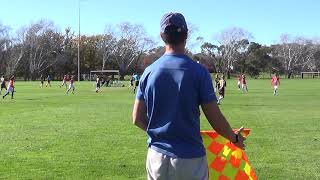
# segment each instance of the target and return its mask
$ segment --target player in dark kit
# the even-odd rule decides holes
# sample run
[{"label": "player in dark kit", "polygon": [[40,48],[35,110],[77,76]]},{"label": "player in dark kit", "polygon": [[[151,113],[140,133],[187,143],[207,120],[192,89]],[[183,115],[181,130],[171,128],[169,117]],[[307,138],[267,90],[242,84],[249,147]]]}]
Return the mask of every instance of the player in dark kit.
[{"label": "player in dark kit", "polygon": [[130,86],[128,87],[133,87],[134,86],[133,82],[134,84],[134,76],[133,78],[134,74],[133,74],[130,80]]},{"label": "player in dark kit", "polygon": [[226,85],[227,85],[225,80],[223,75],[219,81],[219,96],[217,104],[220,104],[221,100],[225,97],[225,91]]},{"label": "player in dark kit", "polygon": [[101,87],[101,78],[99,77],[97,77],[96,82],[96,91],[95,89],[96,93],[98,93]]},{"label": "player in dark kit", "polygon": [[51,78],[49,74],[47,77],[47,81],[46,88],[47,86],[51,87]]},{"label": "player in dark kit", "polygon": [[7,90],[6,83],[4,76],[2,76],[1,79],[1,86],[0,95],[2,91],[2,89],[3,89]]},{"label": "player in dark kit", "polygon": [[133,77],[135,83],[134,84],[134,94],[136,91],[136,89],[139,85],[140,75],[139,74],[135,74]]},{"label": "player in dark kit", "polygon": [[43,88],[45,79],[41,74],[40,79],[40,88]]},{"label": "player in dark kit", "polygon": [[218,74],[216,74],[215,78],[214,82],[215,80],[215,91],[217,92],[219,89],[220,83],[219,85],[220,78]]}]

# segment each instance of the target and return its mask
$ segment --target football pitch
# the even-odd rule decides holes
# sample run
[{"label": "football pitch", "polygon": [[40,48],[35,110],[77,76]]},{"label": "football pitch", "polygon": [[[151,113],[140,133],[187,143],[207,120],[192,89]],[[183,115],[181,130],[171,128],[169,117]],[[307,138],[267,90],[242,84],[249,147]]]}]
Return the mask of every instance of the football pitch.
[{"label": "football pitch", "polygon": [[[135,97],[130,87],[104,87],[100,93],[95,93],[93,83],[85,82],[76,83],[76,91],[75,95],[65,93],[65,88],[59,88],[60,82],[53,82],[52,87],[40,89],[39,82],[18,82],[14,83],[16,88],[15,99],[11,100],[9,96],[0,101],[0,135],[1,139],[0,150],[0,179],[146,179],[145,166],[145,159],[147,150],[145,133],[133,125],[131,117],[132,107]],[[269,80],[248,80],[249,93],[245,94],[238,91],[234,80],[228,80],[226,96],[220,107],[226,117],[234,128],[242,126],[251,129],[251,133],[246,142],[246,151],[249,159],[259,179],[320,179],[320,80],[302,80],[282,80],[278,96],[274,96]],[[211,130],[210,125],[201,114],[201,130]]]}]

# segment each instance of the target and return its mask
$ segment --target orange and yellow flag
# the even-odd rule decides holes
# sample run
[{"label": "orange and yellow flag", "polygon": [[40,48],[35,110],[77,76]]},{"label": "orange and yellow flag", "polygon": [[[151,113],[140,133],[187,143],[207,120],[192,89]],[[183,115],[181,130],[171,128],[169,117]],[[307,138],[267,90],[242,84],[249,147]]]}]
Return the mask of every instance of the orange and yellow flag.
[{"label": "orange and yellow flag", "polygon": [[[244,151],[231,143],[226,139],[214,131],[201,131],[201,134],[206,151],[207,158],[209,169],[209,179],[214,180],[218,179],[219,180],[256,180],[257,178],[252,167],[251,166],[246,155]],[[242,133],[243,136],[246,137],[249,135],[250,131],[249,129],[245,129]]]}]

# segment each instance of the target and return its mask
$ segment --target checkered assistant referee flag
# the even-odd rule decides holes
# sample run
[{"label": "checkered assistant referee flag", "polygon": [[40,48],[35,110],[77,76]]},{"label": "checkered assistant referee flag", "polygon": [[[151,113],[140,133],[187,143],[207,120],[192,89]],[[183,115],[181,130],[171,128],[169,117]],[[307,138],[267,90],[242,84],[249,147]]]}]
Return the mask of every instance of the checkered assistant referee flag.
[{"label": "checkered assistant referee flag", "polygon": [[[257,178],[252,167],[251,166],[246,155],[244,151],[231,143],[226,139],[214,131],[201,131],[201,134],[206,151],[207,158],[209,169],[209,179],[212,180],[217,180],[215,179],[224,180],[256,180]],[[245,129],[242,133],[243,136],[246,137],[249,135],[250,131],[249,129]]]}]

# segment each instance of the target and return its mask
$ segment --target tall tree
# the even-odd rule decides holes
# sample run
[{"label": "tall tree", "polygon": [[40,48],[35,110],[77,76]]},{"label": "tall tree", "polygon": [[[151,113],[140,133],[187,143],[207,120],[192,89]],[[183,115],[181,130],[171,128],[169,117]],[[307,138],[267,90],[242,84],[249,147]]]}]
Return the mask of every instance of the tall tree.
[{"label": "tall tree", "polygon": [[[215,72],[223,72],[223,63],[221,58],[217,57],[219,47],[215,45],[208,42],[204,42],[201,46],[201,54],[205,56],[202,59],[208,59],[209,62],[212,62],[208,65],[212,65],[214,69]],[[199,59],[201,62],[201,58]]]},{"label": "tall tree", "polygon": [[12,42],[9,36],[9,27],[5,26],[1,24],[0,25],[0,73],[3,75],[6,70],[6,60],[10,54],[8,53],[11,51],[9,51],[12,45]]},{"label": "tall tree", "polygon": [[270,53],[270,49],[261,45],[260,44],[255,42],[251,42],[246,52],[242,53],[243,56],[238,64],[240,68],[240,72],[244,73],[244,72],[254,77],[256,77],[262,72],[266,72],[268,69],[268,65],[271,65],[272,60],[269,54]]},{"label": "tall tree", "polygon": [[230,72],[233,68],[236,62],[239,58],[240,53],[245,51],[249,44],[249,40],[253,37],[250,33],[245,30],[241,28],[234,27],[232,28],[226,29],[219,33],[216,37],[217,41],[220,45],[218,49],[219,56],[221,57],[224,63],[223,64],[223,71],[228,74],[228,78],[230,78]]},{"label": "tall tree", "polygon": [[152,47],[156,44],[147,36],[145,31],[142,25],[131,24],[126,22],[118,25],[115,30],[117,30],[115,34],[116,43],[112,52],[112,53],[106,61],[112,62],[116,63],[119,69],[121,78],[122,80],[124,76],[129,67],[136,61],[140,59],[142,54],[146,52]]},{"label": "tall tree", "polygon": [[56,29],[53,23],[47,21],[41,20],[27,27],[22,29],[20,36],[21,40],[20,48],[21,48],[20,54],[18,59],[23,59],[27,62],[29,74],[30,78],[34,80],[38,76],[43,73],[47,70],[57,62],[57,55],[62,52],[63,42],[63,37]]},{"label": "tall tree", "polygon": [[282,34],[284,35],[281,35],[280,40],[281,44],[275,45],[273,47],[274,51],[273,52],[274,55],[280,58],[288,78],[291,78],[291,75],[295,72],[300,71],[306,67],[308,66],[309,70],[314,69],[314,59],[314,54],[316,51],[313,44],[312,45],[312,41],[302,37],[293,37],[293,39],[290,35],[286,34]]},{"label": "tall tree", "polygon": [[97,43],[99,53],[102,60],[102,64],[101,69],[104,70],[105,70],[106,66],[106,63],[109,59],[115,52],[114,52],[116,48],[117,42],[117,41],[111,26],[107,26],[106,29],[105,34],[97,36],[98,40],[98,45]]}]

